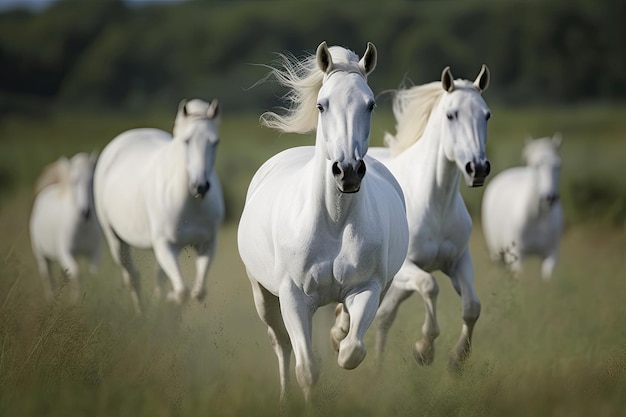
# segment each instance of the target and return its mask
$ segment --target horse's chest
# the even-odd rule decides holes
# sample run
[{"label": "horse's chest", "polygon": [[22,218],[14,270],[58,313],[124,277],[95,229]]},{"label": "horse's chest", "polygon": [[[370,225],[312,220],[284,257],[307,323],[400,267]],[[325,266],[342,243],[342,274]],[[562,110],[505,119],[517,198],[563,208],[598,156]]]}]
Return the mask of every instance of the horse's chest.
[{"label": "horse's chest", "polygon": [[410,260],[423,269],[429,271],[444,269],[460,256],[466,245],[469,237],[463,230],[449,230],[445,228],[439,230],[425,229],[420,232],[411,235],[408,256]]},{"label": "horse's chest", "polygon": [[371,279],[381,267],[381,256],[382,244],[381,239],[374,239],[366,233],[361,233],[348,227],[338,236],[328,236],[310,239],[309,244],[305,249],[299,242],[292,241],[287,251],[288,274],[307,294],[318,294],[328,302],[337,300],[342,290]]}]

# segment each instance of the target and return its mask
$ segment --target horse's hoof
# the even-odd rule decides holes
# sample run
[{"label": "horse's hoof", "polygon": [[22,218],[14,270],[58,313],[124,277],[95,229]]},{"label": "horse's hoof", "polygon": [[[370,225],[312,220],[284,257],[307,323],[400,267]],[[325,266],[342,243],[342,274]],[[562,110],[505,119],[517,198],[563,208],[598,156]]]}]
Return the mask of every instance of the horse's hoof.
[{"label": "horse's hoof", "polygon": [[206,289],[203,288],[199,290],[193,290],[192,293],[192,298],[199,302],[203,302],[206,297],[207,293]]},{"label": "horse's hoof", "polygon": [[413,350],[414,357],[417,363],[422,366],[427,366],[432,364],[434,360],[434,347],[432,343],[428,343],[422,340],[420,340],[415,343]]},{"label": "horse's hoof", "polygon": [[343,348],[340,346],[338,358],[338,364],[343,368],[349,370],[355,369],[364,359],[366,355],[367,350],[363,342],[355,342],[357,343],[352,343],[347,346],[344,344]]},{"label": "horse's hoof", "polygon": [[448,364],[448,372],[453,375],[455,376],[459,376],[463,375],[465,368],[465,362],[458,359],[453,356],[452,355],[449,359]]},{"label": "horse's hoof", "polygon": [[168,300],[177,304],[182,304],[187,300],[188,296],[188,292],[185,288],[184,290],[178,292],[174,291],[169,292],[168,296]]}]

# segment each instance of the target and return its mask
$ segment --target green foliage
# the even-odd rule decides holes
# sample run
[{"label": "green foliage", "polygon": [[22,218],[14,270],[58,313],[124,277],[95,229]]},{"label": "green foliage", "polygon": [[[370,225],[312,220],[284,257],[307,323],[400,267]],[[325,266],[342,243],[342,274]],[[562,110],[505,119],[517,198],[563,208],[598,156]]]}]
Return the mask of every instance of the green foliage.
[{"label": "green foliage", "polygon": [[380,53],[379,66],[370,81],[376,92],[398,87],[406,76],[417,84],[437,79],[444,66],[451,65],[454,76],[469,78],[474,77],[483,62],[492,68],[492,98],[501,103],[567,103],[584,100],[610,100],[623,98],[626,92],[626,59],[620,40],[626,36],[621,20],[626,11],[624,2],[616,0],[600,2],[589,0],[433,2],[387,2],[384,7],[375,2],[246,2],[185,1],[171,4],[156,2],[133,8],[118,0],[103,2],[62,1],[42,13],[4,12],[0,16],[0,114],[31,110],[55,104],[65,107],[123,108],[127,109],[164,108],[184,97],[218,97],[233,111],[266,108],[277,103],[267,97],[268,88],[247,89],[264,76],[265,71],[254,64],[265,64],[273,60],[275,52],[289,51],[297,55],[314,49],[322,40],[346,46],[362,54],[366,41],[374,41]]}]

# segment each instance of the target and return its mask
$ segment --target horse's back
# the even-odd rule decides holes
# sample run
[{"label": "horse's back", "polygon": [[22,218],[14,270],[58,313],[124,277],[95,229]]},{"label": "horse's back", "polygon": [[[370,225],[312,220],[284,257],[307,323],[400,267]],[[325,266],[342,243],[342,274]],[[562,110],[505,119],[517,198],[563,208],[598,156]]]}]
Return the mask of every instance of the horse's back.
[{"label": "horse's back", "polygon": [[112,228],[121,234],[126,230],[137,231],[131,235],[144,236],[133,244],[142,247],[149,246],[149,229],[147,216],[145,212],[145,198],[146,188],[151,180],[150,172],[155,169],[154,161],[159,151],[173,139],[169,133],[158,129],[143,128],[125,131],[113,139],[101,152],[94,174],[94,190],[97,214],[104,228]]},{"label": "horse's back", "polygon": [[528,199],[532,197],[532,179],[527,167],[514,167],[501,172],[490,181],[485,190],[482,203],[482,223],[485,239],[491,254],[494,258],[501,252],[506,249],[514,242],[521,244],[522,235],[528,222]]}]

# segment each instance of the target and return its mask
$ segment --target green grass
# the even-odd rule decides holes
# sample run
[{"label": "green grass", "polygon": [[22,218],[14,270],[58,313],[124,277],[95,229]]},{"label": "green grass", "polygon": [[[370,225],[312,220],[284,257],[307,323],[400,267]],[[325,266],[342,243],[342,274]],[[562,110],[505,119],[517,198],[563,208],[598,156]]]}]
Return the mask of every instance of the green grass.
[{"label": "green grass", "polygon": [[[249,178],[263,160],[284,147],[312,141],[289,135],[280,136],[258,127],[256,116],[224,117],[218,168],[228,194],[230,221],[221,229],[217,258],[209,273],[207,302],[191,303],[180,309],[150,301],[153,284],[153,256],[147,252],[136,253],[142,276],[143,296],[149,306],[144,317],[135,317],[128,292],[106,251],[98,274],[82,276],[83,297],[77,306],[68,305],[63,290],[53,304],[45,305],[40,280],[30,251],[27,227],[33,182],[42,166],[61,154],[100,148],[120,130],[145,124],[169,129],[171,114],[141,118],[85,115],[62,115],[35,124],[23,119],[0,123],[0,170],[11,172],[0,202],[0,416],[173,416],[206,415],[213,416],[276,415],[278,395],[277,364],[263,325],[254,310],[251,293],[236,247],[236,222]],[[442,336],[436,341],[437,356],[432,367],[421,368],[412,360],[411,345],[419,335],[424,308],[417,295],[406,301],[391,332],[384,372],[378,376],[373,359],[373,331],[366,336],[371,355],[354,371],[342,371],[328,353],[325,340],[316,347],[322,362],[322,377],[315,397],[320,415],[363,416],[619,416],[626,407],[626,328],[621,321],[625,316],[626,233],[623,222],[607,221],[601,209],[597,218],[569,218],[560,264],[551,283],[540,281],[538,262],[530,262],[520,279],[513,279],[488,260],[479,224],[475,225],[471,246],[476,272],[476,287],[484,308],[476,329],[472,356],[464,376],[451,376],[447,371],[447,356],[461,329],[460,301],[444,276],[440,276],[439,316]],[[583,109],[525,110],[495,109],[489,132],[489,156],[498,170],[516,162],[526,132],[536,136],[564,132],[564,183],[593,176],[624,186],[619,172],[624,162],[626,122],[619,120],[624,109]],[[376,139],[384,129],[392,129],[389,114],[379,113],[371,131]],[[300,414],[301,395],[294,378],[292,413]],[[473,208],[478,207],[480,190],[463,189]],[[181,256],[187,278],[193,269],[187,254]],[[567,205],[566,213],[576,213],[576,207]],[[570,161],[586,162],[581,168]]]}]

